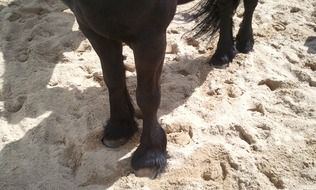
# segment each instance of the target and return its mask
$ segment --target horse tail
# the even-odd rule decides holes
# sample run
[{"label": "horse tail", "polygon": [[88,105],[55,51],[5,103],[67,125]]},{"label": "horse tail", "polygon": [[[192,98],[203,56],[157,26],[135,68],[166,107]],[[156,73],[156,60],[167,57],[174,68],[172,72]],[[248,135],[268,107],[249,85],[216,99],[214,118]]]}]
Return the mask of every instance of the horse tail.
[{"label": "horse tail", "polygon": [[[188,11],[192,14],[191,15],[190,21],[194,21],[198,20],[198,22],[193,29],[194,35],[195,38],[203,37],[207,35],[207,37],[212,36],[219,30],[221,19],[220,20],[219,9],[219,3],[223,3],[222,0],[202,0],[198,3],[192,8]],[[240,0],[231,0],[229,1],[233,1],[233,8],[234,12],[235,12],[239,4]]]}]

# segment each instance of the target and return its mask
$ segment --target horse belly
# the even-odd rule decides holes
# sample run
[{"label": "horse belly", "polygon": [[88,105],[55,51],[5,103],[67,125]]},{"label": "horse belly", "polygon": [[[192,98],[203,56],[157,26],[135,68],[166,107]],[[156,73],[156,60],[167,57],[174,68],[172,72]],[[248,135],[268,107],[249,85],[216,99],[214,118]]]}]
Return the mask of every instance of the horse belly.
[{"label": "horse belly", "polygon": [[71,9],[74,13],[79,23],[88,27],[100,35],[105,37],[122,41],[131,41],[146,30],[150,30],[154,31],[159,30],[163,30],[166,28],[173,17],[176,5],[176,0],[140,0],[136,1],[130,0],[106,0],[108,1],[100,0],[75,0],[77,1],[69,0],[63,0]]},{"label": "horse belly", "polygon": [[126,0],[117,1],[107,0],[108,1],[100,0],[78,0],[71,2],[69,2],[73,0],[65,0],[67,5],[70,4],[70,8],[74,13],[76,17],[79,24],[88,27],[100,35],[108,38],[117,39],[126,38],[131,35],[135,33],[142,23],[142,18],[146,17],[150,4],[146,3],[146,7],[141,10],[130,5],[134,1]]}]

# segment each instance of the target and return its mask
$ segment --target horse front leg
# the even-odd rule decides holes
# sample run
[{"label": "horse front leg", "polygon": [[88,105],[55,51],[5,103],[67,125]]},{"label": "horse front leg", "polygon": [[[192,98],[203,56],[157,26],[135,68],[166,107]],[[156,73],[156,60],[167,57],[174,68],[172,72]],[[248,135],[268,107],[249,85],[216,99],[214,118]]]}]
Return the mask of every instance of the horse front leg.
[{"label": "horse front leg", "polygon": [[244,0],[244,4],[245,10],[242,23],[241,24],[240,29],[237,35],[236,40],[236,47],[238,51],[242,53],[246,53],[250,52],[253,48],[254,42],[252,24],[252,20],[254,11],[258,3],[258,0]]},{"label": "horse front leg", "polygon": [[100,59],[103,73],[103,77],[106,84],[109,92],[110,110],[110,117],[104,131],[104,136],[102,140],[103,144],[108,147],[113,148],[119,147],[127,142],[133,135],[137,130],[137,125],[134,119],[134,109],[131,103],[130,97],[126,86],[125,75],[125,71],[123,63],[122,48],[122,43],[118,41],[108,39],[101,36],[97,34],[93,31],[81,24],[80,23],[80,28],[92,45],[98,55]]},{"label": "horse front leg", "polygon": [[217,2],[216,6],[217,6],[218,13],[220,21],[219,27],[220,31],[219,42],[218,40],[217,48],[210,62],[213,66],[218,67],[220,68],[225,67],[232,61],[236,54],[236,51],[234,45],[233,35],[232,30],[233,22],[232,18],[235,7],[234,2],[236,0],[222,0]]},{"label": "horse front leg", "polygon": [[157,117],[157,111],[160,104],[160,77],[165,54],[166,42],[166,34],[156,34],[154,35],[131,45],[134,52],[137,74],[137,102],[143,114],[143,129],[139,146],[132,156],[132,166],[137,176],[144,176],[154,178],[166,167],[166,146],[167,142],[166,135],[159,123]]}]

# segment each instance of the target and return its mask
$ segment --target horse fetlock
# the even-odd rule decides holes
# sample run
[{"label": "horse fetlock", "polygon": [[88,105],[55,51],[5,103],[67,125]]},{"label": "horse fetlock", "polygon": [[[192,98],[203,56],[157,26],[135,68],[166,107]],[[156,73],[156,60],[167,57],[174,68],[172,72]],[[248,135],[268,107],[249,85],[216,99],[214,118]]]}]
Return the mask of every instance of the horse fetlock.
[{"label": "horse fetlock", "polygon": [[103,144],[108,147],[111,148],[116,148],[120,146],[125,144],[134,134],[138,129],[137,127],[137,123],[132,119],[130,120],[114,120],[116,121],[109,120],[104,130],[104,136],[102,140]]},{"label": "horse fetlock", "polygon": [[226,68],[233,59],[237,53],[235,48],[234,46],[224,51],[222,50],[216,51],[216,52],[211,59],[210,64],[215,67],[218,68]]},{"label": "horse fetlock", "polygon": [[248,35],[251,37],[245,37],[242,35],[237,35],[236,40],[236,47],[238,51],[238,52],[247,54],[248,53],[253,50],[254,42],[254,40],[252,34]]}]

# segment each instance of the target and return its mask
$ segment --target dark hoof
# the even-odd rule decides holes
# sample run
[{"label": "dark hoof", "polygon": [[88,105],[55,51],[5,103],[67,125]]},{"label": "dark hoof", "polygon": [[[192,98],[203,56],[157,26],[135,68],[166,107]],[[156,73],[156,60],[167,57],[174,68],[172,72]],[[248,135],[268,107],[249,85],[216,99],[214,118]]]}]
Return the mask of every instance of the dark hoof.
[{"label": "dark hoof", "polygon": [[236,52],[235,48],[233,48],[229,51],[224,53],[218,52],[216,52],[213,56],[210,61],[210,65],[214,66],[216,68],[223,69],[228,67],[230,62],[232,62],[232,61],[236,54]]},{"label": "dark hoof", "polygon": [[123,121],[125,120],[119,121],[112,121],[110,120],[105,127],[104,134],[104,138],[103,136],[102,142],[104,145],[110,148],[116,148],[123,145],[127,143],[127,142],[134,134],[138,129],[137,126],[136,122],[134,120],[130,121]]},{"label": "dark hoof", "polygon": [[252,51],[253,49],[254,44],[254,40],[246,40],[248,41],[237,40],[236,47],[238,51],[238,52],[247,54],[248,53]]},{"label": "dark hoof", "polygon": [[228,57],[226,56],[218,58],[218,57],[213,56],[210,62],[210,65],[216,68],[220,69],[224,69],[228,67],[230,62]]},{"label": "dark hoof", "polygon": [[132,157],[132,168],[134,169],[136,177],[147,177],[152,179],[156,178],[159,174],[163,172],[165,168],[167,163],[166,156],[166,151],[158,150],[160,149],[156,149],[142,148],[140,145],[134,153]]}]

